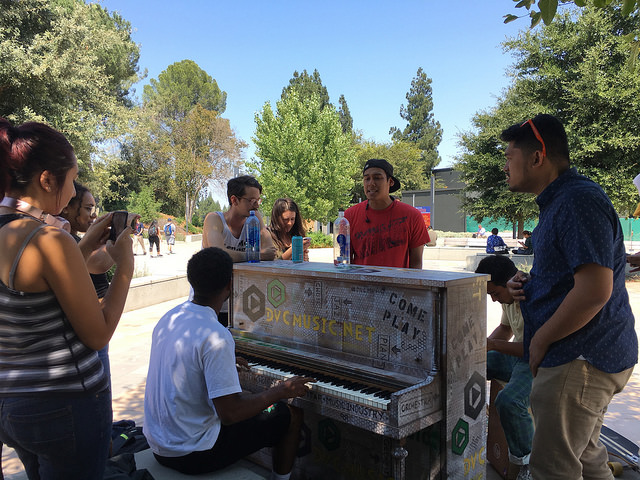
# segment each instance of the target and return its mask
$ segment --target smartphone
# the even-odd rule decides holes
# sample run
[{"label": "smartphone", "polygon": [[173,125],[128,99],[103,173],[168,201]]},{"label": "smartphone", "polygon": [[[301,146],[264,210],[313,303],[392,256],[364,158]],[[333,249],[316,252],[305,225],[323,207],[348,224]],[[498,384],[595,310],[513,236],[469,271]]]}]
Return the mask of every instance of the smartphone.
[{"label": "smartphone", "polygon": [[135,221],[138,215],[130,213],[126,211],[115,211],[112,215],[112,220],[110,234],[109,239],[115,242],[124,229],[128,226],[131,226],[132,229],[135,228]]}]

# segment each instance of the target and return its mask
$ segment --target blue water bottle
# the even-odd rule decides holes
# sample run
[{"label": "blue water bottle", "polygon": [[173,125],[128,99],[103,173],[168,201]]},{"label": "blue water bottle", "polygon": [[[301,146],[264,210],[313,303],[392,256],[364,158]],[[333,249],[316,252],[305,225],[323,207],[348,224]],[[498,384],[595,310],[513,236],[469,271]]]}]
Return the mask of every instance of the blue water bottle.
[{"label": "blue water bottle", "polygon": [[258,218],[255,214],[255,211],[251,210],[249,216],[246,221],[246,237],[245,242],[246,258],[247,262],[252,263],[260,262],[260,222]]}]

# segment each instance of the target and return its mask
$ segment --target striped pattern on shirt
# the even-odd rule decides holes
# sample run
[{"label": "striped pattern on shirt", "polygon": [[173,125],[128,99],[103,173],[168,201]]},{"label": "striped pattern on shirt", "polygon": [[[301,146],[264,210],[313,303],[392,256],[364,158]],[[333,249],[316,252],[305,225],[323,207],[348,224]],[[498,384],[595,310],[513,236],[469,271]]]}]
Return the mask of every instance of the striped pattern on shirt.
[{"label": "striped pattern on shirt", "polygon": [[0,281],[0,396],[10,396],[59,393],[94,393],[105,389],[108,385],[101,363],[96,352],[83,344],[77,336],[61,308],[53,292],[26,293],[11,290]]}]

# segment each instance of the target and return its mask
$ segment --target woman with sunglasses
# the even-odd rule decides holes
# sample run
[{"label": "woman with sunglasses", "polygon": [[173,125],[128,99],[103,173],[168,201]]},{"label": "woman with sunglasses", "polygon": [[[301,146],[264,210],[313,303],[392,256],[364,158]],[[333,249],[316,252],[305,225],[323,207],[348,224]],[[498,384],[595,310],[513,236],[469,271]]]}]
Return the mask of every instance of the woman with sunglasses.
[{"label": "woman with sunglasses", "polygon": [[[72,145],[61,133],[44,124],[31,122],[15,127],[0,117],[0,250],[0,353],[0,442],[13,447],[22,461],[29,479],[65,479],[74,480],[102,478],[110,442],[111,405],[107,377],[96,352],[106,345],[114,332],[123,310],[134,267],[130,227],[126,228],[116,241],[107,241],[112,214],[96,219],[78,244],[61,226],[62,222],[56,218],[75,194],[74,181],[79,171]],[[99,301],[87,270],[86,259],[106,242],[107,251],[116,264],[113,279],[103,299]]]}]

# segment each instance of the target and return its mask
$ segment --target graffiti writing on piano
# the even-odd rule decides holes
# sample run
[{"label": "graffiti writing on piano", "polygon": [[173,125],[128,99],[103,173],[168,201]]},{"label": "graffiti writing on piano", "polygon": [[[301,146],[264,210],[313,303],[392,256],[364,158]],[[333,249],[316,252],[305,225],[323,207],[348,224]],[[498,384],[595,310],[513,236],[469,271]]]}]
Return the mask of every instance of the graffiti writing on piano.
[{"label": "graffiti writing on piano", "polygon": [[392,327],[397,329],[404,334],[408,335],[414,341],[423,331],[422,323],[423,325],[428,316],[429,312],[394,292],[389,295],[389,308],[384,311],[383,317],[383,321],[390,323]]},{"label": "graffiti writing on piano", "polygon": [[357,341],[371,343],[373,338],[373,334],[377,328],[350,321],[338,321],[317,315],[313,315],[302,313],[293,313],[289,310],[285,310],[266,308],[266,322],[275,324],[282,323],[287,326],[303,329],[316,331],[316,332],[346,339],[353,339]]}]

